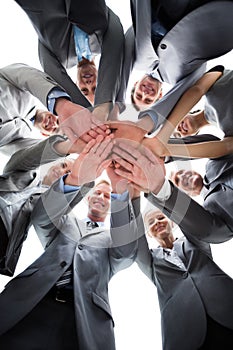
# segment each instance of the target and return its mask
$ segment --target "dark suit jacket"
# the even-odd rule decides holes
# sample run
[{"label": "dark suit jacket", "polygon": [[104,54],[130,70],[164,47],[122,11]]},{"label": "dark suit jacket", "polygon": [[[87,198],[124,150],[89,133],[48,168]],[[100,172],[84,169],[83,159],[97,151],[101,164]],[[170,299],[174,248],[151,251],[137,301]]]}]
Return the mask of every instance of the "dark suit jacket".
[{"label": "dark suit jacket", "polygon": [[[204,183],[205,189],[203,197],[204,198],[203,207],[182,191],[175,187],[173,189],[171,197],[166,202],[157,202],[158,205],[170,218],[172,214],[173,221],[181,225],[185,231],[191,232],[199,238],[211,243],[217,243],[226,241],[232,238],[233,234],[233,211],[232,213],[233,190],[228,181],[232,177],[233,171],[233,155],[229,155],[222,157],[208,160],[206,164],[206,172],[204,178]],[[200,135],[192,136],[179,139],[171,139],[171,143],[191,143],[215,140],[219,139],[212,135]],[[183,160],[180,158],[174,158],[166,158],[167,163],[173,160]],[[193,225],[193,215],[198,218],[195,225]]]},{"label": "dark suit jacket", "polygon": [[146,115],[151,109],[158,117],[157,127],[163,122],[186,89],[192,85],[204,73],[206,66],[206,62],[210,59],[218,57],[230,51],[233,47],[233,41],[232,37],[233,25],[231,14],[233,10],[233,5],[232,1],[212,1],[204,5],[197,8],[191,12],[187,13],[188,8],[192,2],[188,1],[162,2],[162,5],[176,6],[177,19],[183,16],[174,27],[170,29],[161,41],[157,49],[153,47],[151,39],[151,0],[145,0],[142,7],[140,0],[132,0],[131,12],[134,26],[130,28],[126,35],[126,48],[124,69],[123,80],[121,88],[121,94],[124,95],[124,90],[127,84],[130,71],[130,67],[147,72],[157,68],[162,81],[166,82],[174,86],[163,98],[158,101],[149,109],[139,114],[139,116]]},{"label": "dark suit jacket", "polygon": [[119,19],[111,10],[106,7],[103,0],[98,0],[93,7],[93,2],[89,1],[60,0],[46,1],[15,0],[28,15],[38,35],[39,41],[39,56],[41,64],[45,72],[55,79],[66,91],[71,97],[73,102],[77,103],[85,107],[90,107],[91,105],[72,80],[65,70],[77,65],[77,60],[74,43],[73,32],[73,24],[76,24],[90,34],[94,33],[99,41],[101,36],[103,36],[103,40],[101,48],[101,56],[98,75],[98,80],[95,98],[95,105],[107,102],[114,102],[119,88],[122,65],[123,55],[124,38],[123,29]]},{"label": "dark suit jacket", "polygon": [[[173,248],[185,266],[179,268],[175,263],[170,261],[164,253],[162,247],[149,250],[145,236],[140,238],[139,243],[138,254],[136,260],[142,271],[150,278],[157,288],[161,315],[162,339],[164,350],[196,350],[200,348],[204,341],[206,335],[207,323],[207,314],[220,324],[228,328],[233,329],[233,301],[232,297],[233,289],[233,280],[218,267],[212,259],[209,244],[196,240],[194,236],[188,235],[184,232],[189,239],[182,237],[176,240]],[[195,227],[195,217],[193,221]]]}]

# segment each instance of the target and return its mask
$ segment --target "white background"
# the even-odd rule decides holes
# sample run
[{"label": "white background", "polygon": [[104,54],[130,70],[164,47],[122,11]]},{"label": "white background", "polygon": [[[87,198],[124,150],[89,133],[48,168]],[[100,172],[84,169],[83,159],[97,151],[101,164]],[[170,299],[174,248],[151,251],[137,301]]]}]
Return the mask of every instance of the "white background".
[{"label": "white background", "polygon": [[[115,275],[110,283],[109,290],[112,311],[115,322],[115,330],[117,350],[137,350],[153,348],[157,350],[161,350],[160,323],[160,316],[157,298],[156,289],[148,279],[140,272],[135,264],[130,268]],[[41,69],[37,54],[37,36],[29,20],[26,15],[13,0],[1,0],[0,5],[0,45],[1,49],[0,58],[0,67],[13,63],[19,62],[26,63],[37,68]],[[215,261],[221,266],[223,270],[233,277],[233,259],[232,255],[233,241],[212,246]],[[17,273],[23,269],[41,253],[41,248],[32,230],[25,244],[17,269]],[[107,4],[119,15],[125,30],[130,24],[129,0],[108,0]],[[231,51],[231,53],[209,64],[212,66],[216,63],[223,63],[227,68],[232,68],[232,60],[233,56]],[[203,174],[205,161],[194,161],[191,166],[200,170]],[[0,276],[0,291],[4,286],[4,284],[8,281],[7,277]],[[5,159],[0,153],[1,161],[0,168],[4,167]],[[127,119],[132,119],[132,111],[129,115],[124,117]],[[83,216],[86,209],[85,207],[79,214]],[[139,76],[138,72],[134,72],[133,78]],[[174,314],[174,328],[176,320]],[[190,166],[190,161],[187,166]]]}]

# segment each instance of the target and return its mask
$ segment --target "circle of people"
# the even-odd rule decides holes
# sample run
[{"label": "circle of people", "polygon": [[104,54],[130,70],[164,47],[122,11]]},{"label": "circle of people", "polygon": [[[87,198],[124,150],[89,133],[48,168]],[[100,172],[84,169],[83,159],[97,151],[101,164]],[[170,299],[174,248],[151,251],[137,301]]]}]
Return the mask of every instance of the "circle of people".
[{"label": "circle of people", "polygon": [[[10,157],[1,175],[0,256],[0,274],[13,276],[29,228],[33,226],[43,246],[44,253],[21,273],[10,280],[0,295],[0,350],[43,350],[47,348],[57,350],[115,350],[114,324],[108,297],[108,283],[114,274],[136,263],[156,287],[160,306],[163,350],[226,349],[233,345],[233,281],[212,259],[210,244],[225,242],[233,237],[232,191],[233,149],[233,72],[220,64],[207,70],[207,62],[231,51],[233,47],[233,1],[178,1],[130,0],[132,24],[125,34],[119,17],[101,0],[90,1],[60,0],[34,2],[27,0],[14,0],[29,18],[38,35],[38,53],[42,71],[19,62],[0,68],[0,141],[1,151]],[[195,171],[182,169],[166,175],[166,164],[174,161],[207,158],[205,177]],[[129,79],[134,69],[142,70],[142,76],[131,89],[131,102],[138,119],[133,122],[130,117],[132,110],[125,103]],[[80,220],[71,210],[86,197],[89,209],[85,220]],[[223,138],[199,132],[205,125],[215,125],[221,130]],[[139,203],[143,195],[150,204],[151,209],[142,214]],[[74,83],[67,70],[77,65],[77,78]],[[147,236],[158,241],[158,248],[149,249]],[[44,176],[40,177],[40,166],[53,162]],[[180,227],[183,237],[175,238],[174,223]],[[193,195],[203,195],[203,205],[192,199]],[[197,104],[205,96],[204,108],[195,110]],[[163,94],[163,83],[168,83],[171,87],[167,93]],[[37,108],[34,97],[40,100],[45,109]],[[104,223],[110,211],[110,229]],[[35,128],[42,134],[38,139],[33,136]],[[104,171],[109,180],[100,177]]]}]

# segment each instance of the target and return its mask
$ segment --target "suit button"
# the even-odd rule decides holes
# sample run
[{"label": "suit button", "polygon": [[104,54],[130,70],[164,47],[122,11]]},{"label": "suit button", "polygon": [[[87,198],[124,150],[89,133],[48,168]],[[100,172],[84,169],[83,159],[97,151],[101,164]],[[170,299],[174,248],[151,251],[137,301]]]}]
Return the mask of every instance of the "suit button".
[{"label": "suit button", "polygon": [[188,272],[184,272],[182,276],[184,280],[185,279],[188,277]]},{"label": "suit button", "polygon": [[62,261],[60,264],[60,265],[63,269],[67,264],[67,262],[66,261]]},{"label": "suit button", "polygon": [[84,247],[83,244],[79,244],[78,247],[81,251]]},{"label": "suit button", "polygon": [[30,196],[29,201],[32,202],[33,200],[33,196]]},{"label": "suit button", "polygon": [[161,49],[165,50],[167,47],[167,45],[165,44],[161,44],[160,47]]}]

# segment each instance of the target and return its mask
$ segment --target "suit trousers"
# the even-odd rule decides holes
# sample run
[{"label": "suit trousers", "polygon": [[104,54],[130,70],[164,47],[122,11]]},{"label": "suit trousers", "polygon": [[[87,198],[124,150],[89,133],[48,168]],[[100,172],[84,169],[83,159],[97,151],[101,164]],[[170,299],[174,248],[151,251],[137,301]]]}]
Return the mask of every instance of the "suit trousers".
[{"label": "suit trousers", "polygon": [[11,329],[5,333],[0,338],[0,349],[5,350],[79,350],[78,346],[76,328],[74,306],[73,298],[69,298],[66,302],[64,300],[58,301],[56,299],[56,295],[53,288],[34,308],[30,313],[26,316]]},{"label": "suit trousers", "polygon": [[207,331],[204,343],[203,344],[199,350],[213,350],[228,349],[232,349],[233,347],[233,330],[225,327],[221,325],[215,321],[209,316],[207,314]]}]

